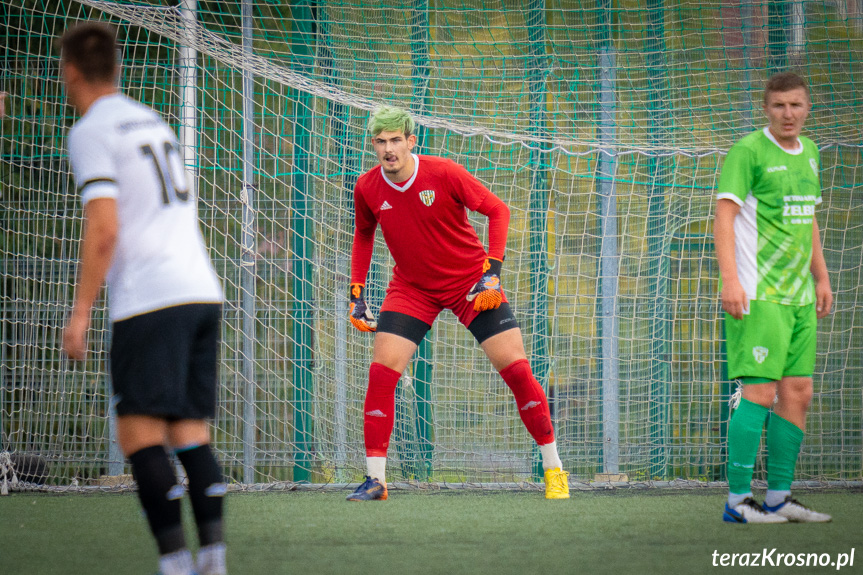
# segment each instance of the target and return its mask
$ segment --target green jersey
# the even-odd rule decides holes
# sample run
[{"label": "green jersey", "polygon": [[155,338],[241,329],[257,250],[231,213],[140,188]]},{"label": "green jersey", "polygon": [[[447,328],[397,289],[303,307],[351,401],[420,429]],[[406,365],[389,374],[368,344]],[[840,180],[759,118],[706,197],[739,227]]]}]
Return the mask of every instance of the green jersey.
[{"label": "green jersey", "polygon": [[814,283],[810,270],[815,206],[821,203],[818,148],[809,138],[799,137],[799,147],[793,151],[783,149],[766,127],[744,137],[729,150],[721,171],[716,198],[734,201],[741,209],[734,221],[736,262],[739,279],[749,299],[791,305],[809,305],[815,302]]}]

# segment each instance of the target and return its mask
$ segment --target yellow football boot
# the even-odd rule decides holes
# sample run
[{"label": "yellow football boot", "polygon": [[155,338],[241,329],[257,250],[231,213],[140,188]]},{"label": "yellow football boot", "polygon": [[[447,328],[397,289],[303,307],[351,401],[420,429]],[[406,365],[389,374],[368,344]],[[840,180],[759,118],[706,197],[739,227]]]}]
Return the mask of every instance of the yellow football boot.
[{"label": "yellow football boot", "polygon": [[545,490],[545,495],[546,499],[566,499],[570,498],[568,482],[568,473],[559,468],[547,469],[544,474]]}]

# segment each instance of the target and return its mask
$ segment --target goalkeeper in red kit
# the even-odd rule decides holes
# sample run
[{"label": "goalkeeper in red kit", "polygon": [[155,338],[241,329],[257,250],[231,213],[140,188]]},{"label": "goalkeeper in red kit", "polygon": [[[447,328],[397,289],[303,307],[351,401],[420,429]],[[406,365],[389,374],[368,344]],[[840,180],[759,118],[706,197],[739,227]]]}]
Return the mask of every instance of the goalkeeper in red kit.
[{"label": "goalkeeper in red kit", "polygon": [[[558,454],[546,395],[533,375],[525,353],[520,329],[501,287],[501,273],[509,222],[509,208],[465,169],[447,158],[413,155],[415,120],[404,110],[384,106],[371,115],[368,128],[379,165],[358,178],[354,193],[356,227],[352,250],[350,297],[350,322],[361,331],[376,332],[364,406],[364,437],[369,475],[348,500],[387,500],[385,471],[388,446],[394,423],[396,384],[440,311],[450,309],[469,330],[515,396],[519,414],[541,451],[547,499],[569,499],[568,480]],[[365,279],[371,263],[376,227],[380,227],[395,264],[377,322],[363,299]],[[467,209],[489,217],[489,248],[487,253],[467,218]]]}]

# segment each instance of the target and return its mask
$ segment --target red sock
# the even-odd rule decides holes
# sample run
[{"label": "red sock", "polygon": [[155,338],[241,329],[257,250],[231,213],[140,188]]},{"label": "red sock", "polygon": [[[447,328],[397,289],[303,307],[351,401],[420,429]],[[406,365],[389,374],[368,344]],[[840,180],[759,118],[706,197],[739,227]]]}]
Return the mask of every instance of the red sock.
[{"label": "red sock", "polygon": [[545,445],[555,440],[547,398],[542,388],[533,376],[529,363],[525,358],[514,362],[499,372],[502,377],[515,396],[519,414],[528,431],[539,445]]},{"label": "red sock", "polygon": [[364,438],[367,457],[386,457],[390,438],[394,425],[395,403],[395,389],[402,374],[380,364],[373,362],[370,367],[369,374],[369,381],[364,406]]}]

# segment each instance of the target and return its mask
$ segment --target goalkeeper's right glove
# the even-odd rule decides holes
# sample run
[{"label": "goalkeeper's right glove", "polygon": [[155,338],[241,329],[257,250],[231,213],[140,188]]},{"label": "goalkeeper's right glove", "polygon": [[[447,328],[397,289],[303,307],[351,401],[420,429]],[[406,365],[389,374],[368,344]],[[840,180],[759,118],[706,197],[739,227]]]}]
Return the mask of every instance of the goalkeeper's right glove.
[{"label": "goalkeeper's right glove", "polygon": [[363,298],[364,284],[352,283],[350,286],[350,320],[354,327],[363,332],[375,332],[377,327],[377,323],[374,316],[368,308]]}]

